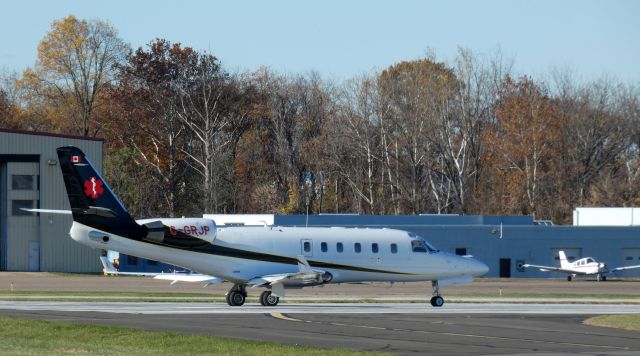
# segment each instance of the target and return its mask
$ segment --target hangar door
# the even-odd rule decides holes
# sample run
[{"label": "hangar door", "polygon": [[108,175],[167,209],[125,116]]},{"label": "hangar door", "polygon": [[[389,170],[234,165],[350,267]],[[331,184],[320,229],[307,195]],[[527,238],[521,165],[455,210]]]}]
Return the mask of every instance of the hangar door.
[{"label": "hangar door", "polygon": [[12,271],[40,271],[40,264],[39,215],[25,211],[21,208],[39,208],[39,164],[35,162],[6,162],[2,170],[2,208],[1,225],[2,237],[0,247],[0,269]]}]

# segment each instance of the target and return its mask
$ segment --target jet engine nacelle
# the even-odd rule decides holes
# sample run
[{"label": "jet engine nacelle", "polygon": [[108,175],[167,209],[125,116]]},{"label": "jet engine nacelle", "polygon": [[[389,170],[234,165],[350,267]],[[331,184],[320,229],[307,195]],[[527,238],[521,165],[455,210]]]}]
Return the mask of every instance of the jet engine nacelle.
[{"label": "jet engine nacelle", "polygon": [[165,245],[173,246],[192,247],[203,244],[212,243],[215,239],[217,230],[215,223],[212,219],[196,218],[163,218],[159,219],[152,219],[138,220],[137,223],[143,226],[146,231],[144,239],[153,242]]}]

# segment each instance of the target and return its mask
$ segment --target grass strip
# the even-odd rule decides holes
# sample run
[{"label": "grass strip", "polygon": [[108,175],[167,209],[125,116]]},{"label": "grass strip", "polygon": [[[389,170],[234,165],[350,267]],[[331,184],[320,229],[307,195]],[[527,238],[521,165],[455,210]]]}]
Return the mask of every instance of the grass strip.
[{"label": "grass strip", "polygon": [[62,323],[47,321],[0,317],[0,349],[3,355],[41,355],[45,354],[56,355],[75,354],[98,355],[172,355],[180,354],[191,355],[258,355],[262,356],[277,355],[374,355],[374,353],[352,351],[341,349],[326,349],[302,346],[283,345],[275,343],[240,340],[178,333],[144,331],[139,329],[74,323]]},{"label": "grass strip", "polygon": [[605,315],[593,317],[588,319],[584,321],[584,324],[588,325],[605,327],[622,329],[640,331],[640,314],[626,314],[624,315]]}]

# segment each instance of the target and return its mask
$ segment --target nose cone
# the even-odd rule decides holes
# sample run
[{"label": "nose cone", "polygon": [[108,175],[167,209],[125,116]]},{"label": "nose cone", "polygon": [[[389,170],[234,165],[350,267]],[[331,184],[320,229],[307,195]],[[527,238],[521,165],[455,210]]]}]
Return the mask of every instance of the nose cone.
[{"label": "nose cone", "polygon": [[479,277],[489,272],[489,267],[484,263],[480,261],[473,259],[469,259],[468,264],[468,268],[472,277]]}]

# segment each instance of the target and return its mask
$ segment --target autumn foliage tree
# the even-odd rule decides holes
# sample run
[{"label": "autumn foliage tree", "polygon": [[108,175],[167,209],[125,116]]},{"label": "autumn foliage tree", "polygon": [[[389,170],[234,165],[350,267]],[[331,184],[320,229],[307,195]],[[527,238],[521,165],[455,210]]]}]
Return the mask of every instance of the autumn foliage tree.
[{"label": "autumn foliage tree", "polygon": [[51,29],[39,44],[35,69],[27,69],[23,75],[26,86],[37,88],[37,92],[66,107],[72,107],[72,125],[67,126],[71,128],[77,127],[76,131],[84,136],[94,135],[100,130],[94,119],[93,114],[105,87],[113,78],[115,65],[123,59],[128,47],[117,35],[117,31],[107,22],[80,20],[73,16],[69,16],[61,20],[57,20],[52,23]]},{"label": "autumn foliage tree", "polygon": [[582,83],[566,74],[557,75],[554,87],[525,75],[512,79],[510,62],[497,53],[488,56],[460,48],[451,61],[438,61],[435,55],[405,61],[337,83],[314,73],[279,73],[264,67],[253,72],[232,73],[212,54],[158,38],[132,52],[109,24],[98,20],[88,21],[70,16],[54,22],[39,46],[36,67],[25,70],[21,77],[0,81],[0,127],[101,136],[105,139],[105,173],[112,187],[135,216],[198,215],[204,213],[321,213],[406,214],[437,213],[478,214],[528,214],[562,223],[569,222],[575,206],[632,206],[640,204],[640,88],[608,79]]},{"label": "autumn foliage tree", "polygon": [[544,202],[554,194],[553,186],[562,158],[562,141],[566,125],[561,115],[555,110],[549,97],[545,90],[527,77],[523,77],[516,81],[506,78],[502,100],[495,109],[497,117],[495,124],[486,135],[487,145],[491,146],[487,163],[492,165],[495,173],[501,177],[502,186],[496,187],[501,196],[503,212],[513,214],[529,214],[548,217]]}]

